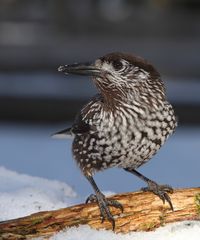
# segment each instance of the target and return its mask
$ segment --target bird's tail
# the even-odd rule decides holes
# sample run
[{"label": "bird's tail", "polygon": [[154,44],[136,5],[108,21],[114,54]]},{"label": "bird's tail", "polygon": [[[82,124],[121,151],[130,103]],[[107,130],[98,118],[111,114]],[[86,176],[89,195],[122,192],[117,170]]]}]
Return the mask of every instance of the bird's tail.
[{"label": "bird's tail", "polygon": [[62,130],[55,133],[51,135],[51,137],[56,138],[61,138],[59,139],[68,138],[72,138],[73,136],[71,130],[71,128],[67,128],[67,129]]}]

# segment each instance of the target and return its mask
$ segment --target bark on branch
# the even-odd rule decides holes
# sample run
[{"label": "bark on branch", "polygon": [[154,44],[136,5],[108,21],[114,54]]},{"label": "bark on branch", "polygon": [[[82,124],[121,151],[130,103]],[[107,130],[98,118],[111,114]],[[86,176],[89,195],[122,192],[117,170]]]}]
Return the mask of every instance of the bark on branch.
[{"label": "bark on branch", "polygon": [[[145,192],[139,192],[120,194],[111,197],[109,198],[117,200],[124,205],[124,211],[123,215],[118,209],[111,208],[112,213],[116,218],[116,227],[115,231],[125,233],[132,231],[147,231],[152,230],[167,223],[188,220],[200,220],[200,188],[191,188],[189,189],[181,189],[175,190],[171,197],[174,208],[174,212],[172,212],[167,204],[163,205],[162,201],[158,197],[151,193]],[[55,233],[67,227],[77,226],[82,224],[86,224],[95,229],[111,229],[112,227],[110,222],[106,221],[102,224],[100,219],[98,206],[94,203],[82,204],[58,210],[39,212],[25,217],[2,222],[0,222],[0,239],[31,239],[35,237],[42,237],[47,239]]]}]

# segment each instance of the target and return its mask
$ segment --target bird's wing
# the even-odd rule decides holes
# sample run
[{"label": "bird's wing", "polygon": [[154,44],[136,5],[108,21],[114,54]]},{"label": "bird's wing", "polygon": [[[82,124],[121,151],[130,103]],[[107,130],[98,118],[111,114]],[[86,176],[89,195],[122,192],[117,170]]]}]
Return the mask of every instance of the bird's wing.
[{"label": "bird's wing", "polygon": [[91,126],[87,123],[86,124],[86,120],[84,120],[82,112],[80,112],[76,117],[73,125],[72,126],[71,130],[73,134],[82,134],[87,133],[91,130]]},{"label": "bird's wing", "polygon": [[[95,132],[96,128],[96,126],[91,125],[87,123],[87,118],[84,118],[85,112],[88,112],[88,108],[89,108],[94,104],[102,100],[102,98],[100,94],[97,94],[97,95],[93,97],[89,103],[77,114],[75,120],[73,124],[70,128],[65,129],[55,133],[55,134],[51,135],[56,138],[67,138],[72,137],[77,134],[86,134],[91,131]],[[91,114],[90,117],[92,117]]]},{"label": "bird's wing", "polygon": [[81,112],[76,116],[74,123],[71,127],[57,132],[52,135],[53,138],[71,138],[75,135],[77,134],[81,134],[88,133],[90,129],[90,125],[85,122],[82,117]]}]

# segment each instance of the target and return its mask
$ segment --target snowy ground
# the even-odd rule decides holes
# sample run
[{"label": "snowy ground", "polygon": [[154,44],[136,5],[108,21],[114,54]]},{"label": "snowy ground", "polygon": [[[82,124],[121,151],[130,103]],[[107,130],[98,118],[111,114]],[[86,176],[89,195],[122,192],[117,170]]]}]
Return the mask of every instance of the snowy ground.
[{"label": "snowy ground", "polygon": [[[23,216],[36,212],[44,210],[52,210],[68,206],[77,202],[77,194],[65,183],[57,181],[49,180],[43,178],[28,176],[30,175],[21,174],[8,170],[4,167],[0,167],[0,221]],[[123,234],[116,234],[110,231],[102,230],[98,231],[91,229],[87,226],[81,226],[77,228],[66,229],[66,230],[59,233],[52,237],[51,240],[75,240],[79,239],[84,240],[109,240],[175,240],[199,240],[200,232],[200,222],[182,222],[184,223],[170,224],[168,226],[160,228],[154,232],[141,232],[122,235]]]}]

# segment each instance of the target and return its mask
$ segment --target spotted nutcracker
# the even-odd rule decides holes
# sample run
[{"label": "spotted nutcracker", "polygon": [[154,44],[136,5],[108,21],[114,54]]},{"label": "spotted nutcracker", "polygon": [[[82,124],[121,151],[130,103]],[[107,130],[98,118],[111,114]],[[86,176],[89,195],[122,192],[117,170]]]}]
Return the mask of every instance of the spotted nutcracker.
[{"label": "spotted nutcracker", "polygon": [[72,151],[74,157],[83,174],[91,184],[95,193],[89,196],[86,202],[94,201],[98,203],[102,220],[107,219],[112,223],[113,229],[115,228],[115,222],[108,206],[112,206],[119,208],[123,211],[123,206],[117,201],[106,199],[97,186],[93,178],[95,172],[104,170],[113,167],[119,167],[137,176],[146,182],[148,186],[142,190],[146,191],[150,191],[159,196],[164,202],[167,201],[173,211],[173,207],[168,193],[172,193],[173,189],[168,185],[160,185],[144,176],[136,170],[139,167],[150,160],[173,132],[177,125],[176,119],[173,108],[166,99],[165,87],[160,75],[154,67],[147,61],[139,57],[129,54],[115,52],[117,53],[111,53],[99,58],[92,63],[80,64],[76,64],[60,66],[58,70],[67,74],[87,75],[92,76],[92,79],[99,92],[83,107],[76,117],[73,126],[57,133],[57,136],[61,134],[74,136]]}]

